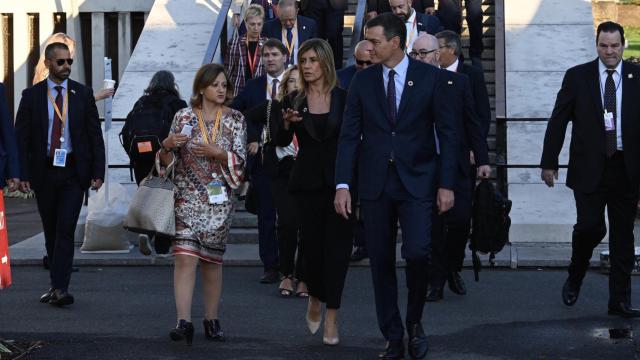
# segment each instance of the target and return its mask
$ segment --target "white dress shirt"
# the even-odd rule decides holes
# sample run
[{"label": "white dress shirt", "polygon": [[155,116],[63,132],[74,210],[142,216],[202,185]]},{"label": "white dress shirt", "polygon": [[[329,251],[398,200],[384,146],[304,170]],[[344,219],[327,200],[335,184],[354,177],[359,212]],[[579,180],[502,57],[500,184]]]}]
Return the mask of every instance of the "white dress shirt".
[{"label": "white dress shirt", "polygon": [[[280,160],[286,156],[296,156],[296,150],[292,142],[291,144],[285,147],[281,147],[277,146],[276,149],[276,154],[279,160]],[[267,74],[267,81],[266,100],[273,100],[271,96],[271,91],[273,84],[273,82],[276,78],[278,81],[278,85],[277,83],[278,89],[282,81],[284,72],[277,77],[273,77]],[[263,129],[263,137],[265,133]]]},{"label": "white dress shirt", "polygon": [[410,51],[408,50],[413,48],[413,44],[418,36],[419,36],[417,27],[416,12],[413,8],[411,8],[412,14],[405,23],[406,29],[407,30],[406,35],[406,45],[405,50]]},{"label": "white dress shirt", "polygon": [[447,72],[448,71],[457,72],[458,67],[459,63],[459,61],[457,58],[450,66],[446,67]]},{"label": "white dress shirt", "polygon": [[[64,122],[65,127],[63,133],[64,142],[61,142],[61,148],[66,150],[68,154],[72,152],[71,136],[70,135],[68,116],[69,110],[69,106],[67,106],[67,112],[66,119],[62,119]],[[47,85],[54,100],[55,100],[58,94],[54,87],[58,86],[62,86],[63,108],[58,109],[62,113],[63,111],[65,98],[68,87],[68,82],[69,81],[65,80],[59,85],[52,81],[51,79],[47,78]],[[47,95],[48,111],[48,127],[47,146],[48,154],[50,153],[51,141],[51,137],[53,125],[54,117],[54,109],[53,105],[51,101]]]},{"label": "white dress shirt", "polygon": [[[622,61],[620,61],[616,68],[612,76],[616,89],[616,126],[617,148],[619,150],[623,150],[621,126],[621,122],[622,108],[621,104],[622,96],[622,91],[623,91],[621,82],[622,80]],[[599,70],[599,81],[602,101],[604,105],[604,92],[607,76],[606,67],[600,59],[598,62]],[[603,109],[611,112],[612,112],[612,109]],[[603,117],[602,121],[604,121]]]},{"label": "white dress shirt", "polygon": [[279,87],[282,82],[282,80],[284,72],[277,77],[273,77],[268,74],[267,75],[267,89],[265,89],[266,93],[266,99],[269,100],[273,100],[271,95],[272,85],[273,87],[273,82],[276,78],[278,81],[277,88],[279,88]]},{"label": "white dress shirt", "polygon": [[[396,106],[398,110],[399,106],[404,88],[407,73],[409,64],[409,60],[407,55],[405,54],[402,59],[393,69],[396,73],[394,79],[396,95]],[[387,90],[389,78],[389,73],[392,69],[387,67],[383,65],[383,84],[385,91],[385,95]]]}]

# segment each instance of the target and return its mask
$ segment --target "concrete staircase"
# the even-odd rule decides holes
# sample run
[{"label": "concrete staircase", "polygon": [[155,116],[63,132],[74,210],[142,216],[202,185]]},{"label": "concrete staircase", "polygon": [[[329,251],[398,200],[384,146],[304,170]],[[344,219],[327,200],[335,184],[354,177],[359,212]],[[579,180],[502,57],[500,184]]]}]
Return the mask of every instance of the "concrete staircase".
[{"label": "concrete staircase", "polygon": [[[495,111],[495,9],[494,0],[484,0],[483,4],[484,20],[483,18],[484,30],[484,51],[482,57],[486,83],[490,98],[492,113],[492,119],[488,141],[490,152],[490,160],[492,164],[496,164],[496,134]],[[254,243],[258,242],[257,221],[256,216],[249,213],[244,209],[244,205],[241,201],[237,206],[236,212],[233,219],[229,243],[239,244]],[[349,0],[347,12],[345,14],[345,26],[343,34],[344,40],[344,57],[345,61],[351,57],[350,48],[352,31],[352,27],[355,19],[355,13],[357,5],[357,0]],[[462,37],[465,57],[468,58],[469,37],[465,21]]]}]

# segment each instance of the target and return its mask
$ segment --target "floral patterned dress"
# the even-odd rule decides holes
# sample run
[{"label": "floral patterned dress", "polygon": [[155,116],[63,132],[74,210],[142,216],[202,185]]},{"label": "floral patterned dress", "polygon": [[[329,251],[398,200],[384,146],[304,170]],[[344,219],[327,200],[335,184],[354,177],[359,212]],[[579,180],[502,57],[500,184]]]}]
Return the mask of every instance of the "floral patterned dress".
[{"label": "floral patterned dress", "polygon": [[[175,203],[176,229],[173,253],[194,256],[204,261],[221,264],[230,228],[233,210],[232,189],[236,189],[242,182],[246,153],[246,127],[243,115],[238,111],[226,108],[221,117],[216,144],[227,151],[228,165],[224,166],[219,162],[209,158],[196,156],[192,151],[194,143],[204,143],[197,116],[191,107],[176,112],[171,129],[171,133],[180,133],[185,123],[193,127],[190,140],[178,150],[174,181],[176,186]],[[208,204],[207,184],[214,180],[221,181],[225,184],[229,200],[221,204]],[[215,123],[206,121],[205,126],[210,138]]]}]

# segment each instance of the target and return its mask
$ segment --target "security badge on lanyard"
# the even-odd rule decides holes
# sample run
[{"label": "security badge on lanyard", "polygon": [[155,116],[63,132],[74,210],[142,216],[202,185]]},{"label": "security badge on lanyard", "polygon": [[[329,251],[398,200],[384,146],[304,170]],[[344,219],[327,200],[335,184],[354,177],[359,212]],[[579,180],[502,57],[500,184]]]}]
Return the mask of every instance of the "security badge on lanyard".
[{"label": "security badge on lanyard", "polygon": [[[51,103],[55,112],[61,120],[61,128],[60,147],[65,142],[64,133],[66,123],[66,119],[68,111],[68,91],[65,93],[63,109],[61,113],[49,89],[48,92],[48,96]],[[54,150],[53,165],[55,167],[65,167],[68,153],[66,149],[59,148]]]},{"label": "security badge on lanyard", "polygon": [[[219,180],[214,180],[206,185],[209,204],[213,205],[216,204],[222,204],[229,201],[226,188],[223,182]],[[219,110],[216,117],[210,140],[206,128],[201,111],[197,112],[199,126],[203,137],[203,142],[207,144],[211,142],[211,143],[215,144],[217,138],[218,130],[219,129],[222,115],[222,111]]]},{"label": "security badge on lanyard", "polygon": [[608,112],[605,108],[604,115],[604,120],[605,130],[607,131],[611,131],[615,130],[614,123],[614,117],[612,112]]}]

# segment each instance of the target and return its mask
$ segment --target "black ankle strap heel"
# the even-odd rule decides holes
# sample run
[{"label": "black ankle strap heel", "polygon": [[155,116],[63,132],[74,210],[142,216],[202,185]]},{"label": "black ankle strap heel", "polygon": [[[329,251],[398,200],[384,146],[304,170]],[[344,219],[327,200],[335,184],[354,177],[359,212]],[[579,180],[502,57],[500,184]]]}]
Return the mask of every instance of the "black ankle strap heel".
[{"label": "black ankle strap heel", "polygon": [[170,338],[174,341],[179,341],[186,340],[186,345],[192,345],[193,340],[194,330],[193,323],[182,319],[181,318],[175,328],[170,331]]},{"label": "black ankle strap heel", "polygon": [[224,334],[221,328],[219,320],[217,319],[210,320],[204,319],[203,322],[205,333],[206,338],[213,341],[218,341],[223,342],[225,341]]}]

